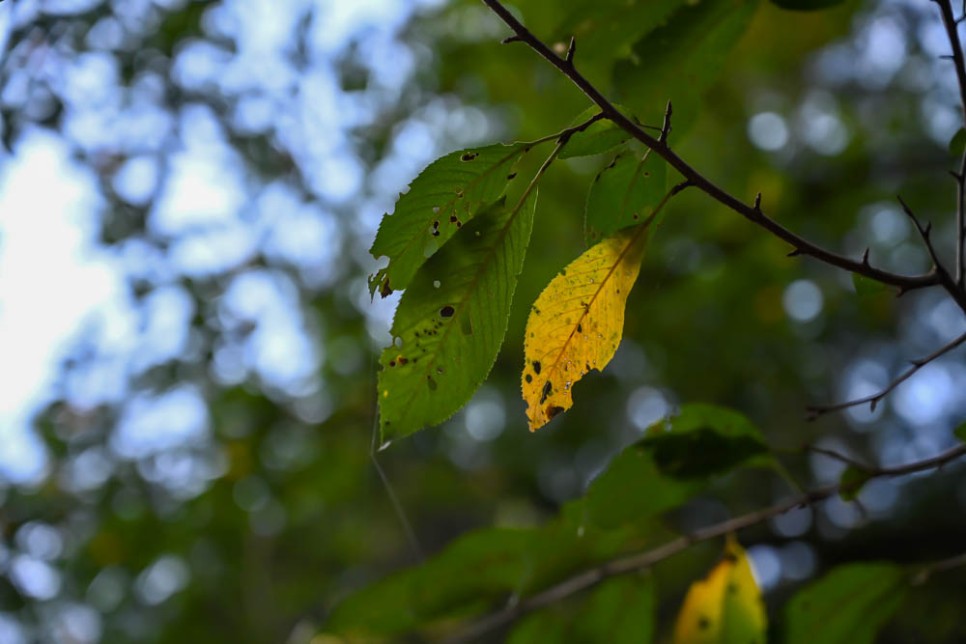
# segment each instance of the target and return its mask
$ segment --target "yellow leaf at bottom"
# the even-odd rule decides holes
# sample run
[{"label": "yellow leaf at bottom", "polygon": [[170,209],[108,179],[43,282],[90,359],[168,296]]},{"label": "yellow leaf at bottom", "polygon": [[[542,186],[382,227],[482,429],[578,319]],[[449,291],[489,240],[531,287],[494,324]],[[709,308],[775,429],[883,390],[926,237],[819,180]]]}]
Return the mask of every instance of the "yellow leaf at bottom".
[{"label": "yellow leaf at bottom", "polygon": [[723,558],[704,580],[696,581],[690,588],[678,617],[674,633],[674,644],[729,644],[736,641],[745,644],[764,644],[767,621],[765,610],[760,591],[754,578],[747,555],[733,536],[729,535]]},{"label": "yellow leaf at bottom", "polygon": [[522,376],[522,389],[531,432],[540,428],[556,415],[572,407],[571,388],[582,376],[593,369],[603,369],[614,355],[622,337],[626,299],[638,276],[645,246],[649,221],[636,227],[623,230],[591,247],[559,273],[542,292],[533,307],[527,322],[525,340],[525,365]]}]

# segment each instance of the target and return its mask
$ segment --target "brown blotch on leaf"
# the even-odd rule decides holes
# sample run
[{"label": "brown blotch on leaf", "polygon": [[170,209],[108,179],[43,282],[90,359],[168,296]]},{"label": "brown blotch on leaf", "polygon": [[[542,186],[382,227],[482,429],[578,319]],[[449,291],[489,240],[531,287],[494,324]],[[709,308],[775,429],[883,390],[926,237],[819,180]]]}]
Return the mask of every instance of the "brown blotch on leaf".
[{"label": "brown blotch on leaf", "polygon": [[448,318],[454,316],[455,311],[454,307],[450,305],[446,305],[440,309],[439,313],[441,317]]}]

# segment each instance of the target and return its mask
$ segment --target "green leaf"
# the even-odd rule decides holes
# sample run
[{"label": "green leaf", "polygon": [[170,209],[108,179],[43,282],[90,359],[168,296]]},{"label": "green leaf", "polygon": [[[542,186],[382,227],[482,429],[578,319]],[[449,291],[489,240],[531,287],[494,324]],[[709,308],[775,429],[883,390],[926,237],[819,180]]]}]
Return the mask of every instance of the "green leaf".
[{"label": "green leaf", "polygon": [[818,642],[825,644],[868,644],[873,642],[878,631],[900,607],[907,591],[900,567],[887,563],[859,563],[837,567],[819,580],[810,584],[796,594],[786,605],[787,644],[802,644]]},{"label": "green leaf", "polygon": [[702,104],[702,97],[722,71],[726,57],[743,35],[758,5],[758,0],[705,0],[678,9],[665,25],[653,31],[634,45],[632,60],[619,63],[614,67],[614,76],[620,100],[631,108],[646,124],[661,125],[667,101],[673,101],[673,131],[679,135],[692,125]]},{"label": "green leaf", "polygon": [[949,144],[949,150],[953,155],[960,156],[966,151],[966,128],[960,128],[952,138]]},{"label": "green leaf", "polygon": [[867,470],[857,467],[853,465],[849,465],[842,473],[839,484],[840,485],[839,492],[841,498],[845,501],[853,501],[857,497],[865,483],[872,477],[871,473]]},{"label": "green leaf", "polygon": [[535,188],[510,208],[502,198],[483,211],[422,267],[400,301],[393,323],[392,334],[396,341],[381,354],[378,384],[382,441],[408,435],[425,427],[443,422],[465,404],[487,376],[494,363],[506,331],[512,297],[524,259],[532,228],[537,192]]},{"label": "green leaf", "polygon": [[517,143],[510,145],[496,145],[454,152],[435,161],[420,173],[397,203],[393,214],[384,216],[370,251],[374,258],[388,257],[390,263],[369,278],[370,293],[380,292],[385,296],[390,292],[407,288],[420,266],[450,239],[460,227],[470,222],[479,211],[499,198],[514,178],[516,164],[530,148],[530,144]]},{"label": "green leaf", "polygon": [[579,67],[586,76],[597,83],[609,80],[613,63],[631,56],[633,44],[666,22],[675,10],[686,4],[685,0],[587,0],[577,3],[566,3],[568,12],[555,31],[563,41],[573,36],[577,42],[576,60]]},{"label": "green leaf", "polygon": [[826,9],[843,3],[845,0],[770,0],[773,4],[784,9],[800,11],[809,11]]},{"label": "green leaf", "polygon": [[663,422],[652,427],[644,438],[624,450],[590,486],[584,500],[585,520],[604,529],[641,521],[679,506],[705,487],[712,476],[723,474],[739,466],[756,466],[772,462],[768,449],[756,428],[743,416],[733,411],[708,405],[686,405],[666,428]]},{"label": "green leaf", "polygon": [[475,603],[503,596],[518,589],[525,571],[526,554],[532,539],[532,531],[492,528],[471,533],[455,541],[440,554],[423,565],[405,570],[367,587],[336,606],[326,625],[326,629],[347,634],[370,635],[386,635],[410,630],[447,614],[464,611]]},{"label": "green leaf", "polygon": [[585,213],[585,226],[588,243],[594,243],[626,227],[645,221],[666,194],[666,164],[659,156],[648,151],[642,154],[626,152],[619,155],[597,175],[589,192]]},{"label": "green leaf", "polygon": [[699,481],[684,482],[666,479],[655,464],[651,455],[639,442],[623,450],[591,484],[584,498],[586,522],[604,529],[610,529],[621,525],[643,521],[681,505],[705,486]]},{"label": "green leaf", "polygon": [[654,635],[656,599],[655,584],[651,575],[617,577],[604,582],[575,610],[567,607],[544,610],[527,617],[514,629],[509,640],[509,644],[549,644],[573,642],[607,642],[611,644],[635,644],[652,641]]},{"label": "green leaf", "polygon": [[954,434],[960,441],[966,442],[966,423],[963,423],[954,429]]},{"label": "green leaf", "polygon": [[857,273],[852,273],[852,277],[853,285],[857,294],[861,297],[868,297],[881,294],[890,290],[889,286],[877,281]]},{"label": "green leaf", "polygon": [[654,461],[662,475],[680,480],[699,479],[722,474],[742,464],[760,465],[770,461],[769,450],[757,428],[741,414],[728,409],[707,405],[685,405],[678,416],[672,419],[670,426],[666,430],[661,422],[651,427],[639,444],[651,453]]},{"label": "green leaf", "polygon": [[[599,119],[585,129],[573,134],[559,154],[559,158],[563,159],[601,154],[610,151],[626,142],[631,136],[608,119]],[[600,111],[595,105],[583,112],[573,120],[569,127],[574,127],[587,120]]]},{"label": "green leaf", "polygon": [[441,620],[455,617],[466,618],[486,612],[509,596],[526,597],[588,566],[596,565],[613,557],[625,548],[630,540],[622,530],[606,533],[590,530],[578,532],[570,522],[558,520],[536,529],[488,528],[469,533],[446,547],[443,552],[420,565],[397,573],[363,589],[336,606],[325,627],[329,631],[358,636],[375,635],[387,636],[415,630]]}]

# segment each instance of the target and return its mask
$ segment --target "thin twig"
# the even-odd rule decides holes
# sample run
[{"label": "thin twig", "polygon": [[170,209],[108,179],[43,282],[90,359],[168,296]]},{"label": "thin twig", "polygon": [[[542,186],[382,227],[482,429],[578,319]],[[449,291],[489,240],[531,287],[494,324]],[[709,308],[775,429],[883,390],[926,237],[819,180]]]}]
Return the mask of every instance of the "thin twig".
[{"label": "thin twig", "polygon": [[[694,544],[713,539],[751,527],[796,508],[809,506],[834,496],[840,489],[838,482],[785,500],[772,506],[727,520],[679,537],[654,549],[615,559],[581,572],[535,595],[518,601],[473,623],[454,637],[444,640],[451,644],[466,643],[505,626],[524,615],[557,602],[595,586],[609,578],[646,569],[687,549]],[[921,471],[934,470],[966,454],[966,444],[961,444],[933,457],[900,466],[869,468],[869,479],[897,477]]]},{"label": "thin twig", "polygon": [[920,585],[926,582],[931,575],[943,572],[961,567],[966,566],[966,552],[955,556],[925,565],[918,571],[913,580],[913,584]]},{"label": "thin twig", "polygon": [[939,280],[940,284],[961,308],[966,312],[966,291],[959,287],[956,281],[939,257],[931,238],[932,224],[928,223],[924,225],[914,212],[901,196],[896,196],[904,212],[912,221],[926,248],[934,265],[934,272]]},{"label": "thin twig", "polygon": [[878,403],[904,382],[925,366],[966,342],[966,332],[925,357],[911,361],[911,366],[881,390],[875,394],[832,405],[822,406],[811,406],[807,408],[807,419],[813,420],[822,415],[829,413],[846,409],[868,403],[871,411],[875,411]]},{"label": "thin twig", "polygon": [[743,202],[718,186],[688,164],[664,143],[650,135],[616,108],[600,91],[577,70],[574,65],[558,55],[517,20],[499,0],[482,0],[515,34],[509,38],[514,42],[523,42],[567,77],[600,108],[603,115],[660,156],[699,189],[715,200],[789,244],[795,249],[794,254],[808,255],[828,264],[863,275],[878,282],[900,288],[903,292],[932,286],[939,283],[938,277],[932,273],[915,276],[906,276],[875,268],[823,248],[797,235],[766,215],[760,210]]},{"label": "thin twig", "polygon": [[[960,99],[964,120],[966,126],[966,62],[958,33],[957,22],[954,16],[950,0],[934,0],[938,6],[948,40],[952,49],[951,58],[954,64],[960,93]],[[957,221],[955,283],[962,289],[964,283],[964,275],[966,275],[966,184],[966,150],[964,150],[961,160],[959,173],[955,177],[957,184]]]},{"label": "thin twig", "polygon": [[846,455],[840,453],[833,450],[813,445],[808,445],[804,447],[805,451],[816,453],[841,462],[863,471],[866,471],[870,469],[868,466]]}]

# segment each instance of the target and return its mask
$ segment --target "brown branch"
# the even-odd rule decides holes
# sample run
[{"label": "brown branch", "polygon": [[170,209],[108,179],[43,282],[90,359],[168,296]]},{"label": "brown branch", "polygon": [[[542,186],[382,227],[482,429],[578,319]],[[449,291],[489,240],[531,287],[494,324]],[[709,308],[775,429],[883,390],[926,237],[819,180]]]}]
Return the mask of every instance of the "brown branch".
[{"label": "brown branch", "polygon": [[[526,614],[553,604],[595,586],[609,578],[646,569],[685,550],[694,544],[724,536],[758,524],[796,508],[808,506],[832,497],[840,491],[842,484],[832,484],[785,500],[772,506],[727,520],[679,537],[657,548],[615,559],[581,572],[528,598],[514,601],[505,608],[481,618],[453,637],[445,640],[451,644],[468,642],[507,625]],[[966,444],[962,444],[930,458],[894,467],[868,468],[869,480],[877,478],[892,478],[918,472],[938,469],[950,462],[966,455]]]},{"label": "brown branch", "polygon": [[523,42],[567,77],[593,102],[599,107],[603,115],[660,156],[700,190],[718,202],[792,246],[794,255],[808,255],[830,265],[863,275],[884,284],[900,288],[902,292],[933,286],[939,283],[938,277],[932,273],[915,276],[906,276],[879,269],[825,249],[797,235],[763,213],[759,208],[746,204],[721,188],[692,167],[669,148],[667,144],[652,136],[622,113],[589,81],[577,70],[571,61],[559,56],[517,20],[499,0],[481,0],[515,33],[506,42]]},{"label": "brown branch", "polygon": [[813,420],[825,414],[846,409],[868,403],[871,411],[875,410],[879,402],[892,392],[899,385],[907,380],[925,366],[966,342],[966,332],[925,357],[911,361],[911,367],[901,374],[880,391],[872,395],[836,404],[824,406],[811,406],[807,408],[807,419]]},{"label": "brown branch", "polygon": [[[966,125],[966,65],[957,27],[958,22],[954,17],[950,0],[934,0],[938,6],[944,28],[952,50],[951,58],[954,64],[960,93],[960,101],[964,119],[964,125]],[[966,274],[966,149],[961,156],[959,173],[953,175],[957,184],[957,220],[955,284],[962,289]]]}]

